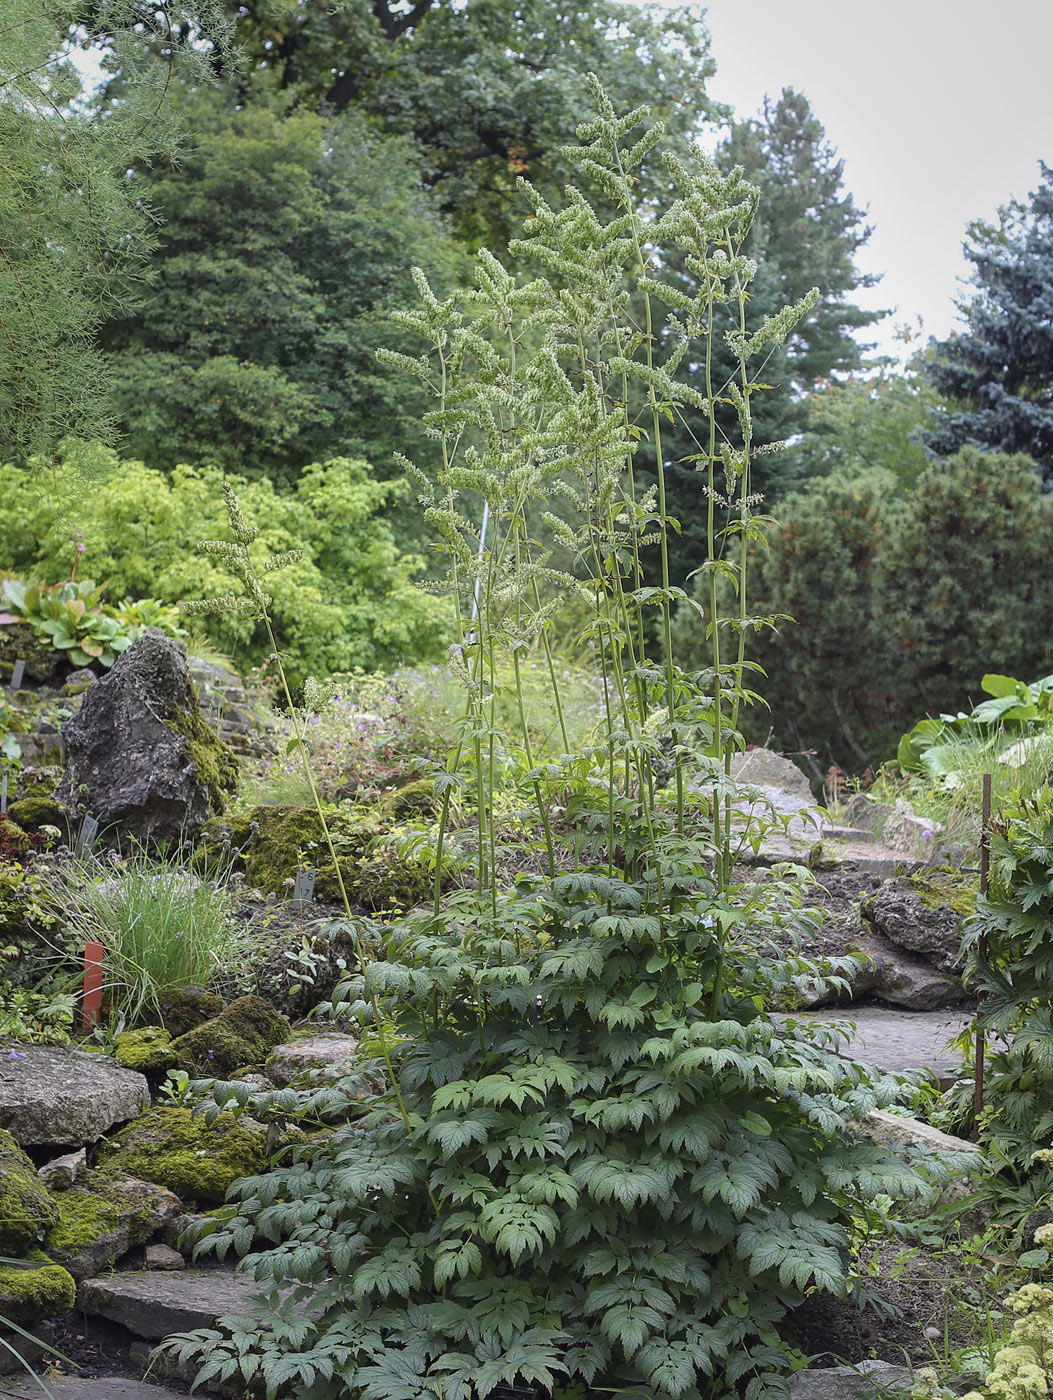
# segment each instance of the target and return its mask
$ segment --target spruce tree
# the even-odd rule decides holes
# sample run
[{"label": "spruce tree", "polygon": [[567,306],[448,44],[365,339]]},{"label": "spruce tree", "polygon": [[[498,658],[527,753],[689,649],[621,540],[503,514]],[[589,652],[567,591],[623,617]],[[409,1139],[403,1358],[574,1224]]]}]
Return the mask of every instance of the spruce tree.
[{"label": "spruce tree", "polygon": [[966,328],[939,344],[928,370],[934,386],[952,401],[952,408],[938,413],[925,442],[937,456],[946,458],[964,446],[1031,456],[1047,486],[1053,479],[1053,171],[1040,161],[1042,181],[1026,205],[1016,201],[1000,208],[997,225],[978,221],[970,225],[964,251],[973,268],[974,295],[958,304]]}]

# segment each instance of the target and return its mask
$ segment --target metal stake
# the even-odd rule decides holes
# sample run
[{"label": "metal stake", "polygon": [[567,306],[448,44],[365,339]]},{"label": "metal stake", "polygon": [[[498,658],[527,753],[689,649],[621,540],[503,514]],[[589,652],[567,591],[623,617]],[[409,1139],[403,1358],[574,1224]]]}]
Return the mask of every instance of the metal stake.
[{"label": "metal stake", "polygon": [[[974,1118],[973,1133],[974,1139],[979,1140],[980,1120],[984,1099],[985,1037],[981,1022],[981,1014],[979,1006],[977,1012],[975,1044],[974,1098]],[[992,776],[988,773],[983,775],[981,846],[980,895],[986,897],[989,886],[989,839],[990,833]],[[987,953],[987,939],[983,934],[978,941],[978,958],[982,963]]]}]

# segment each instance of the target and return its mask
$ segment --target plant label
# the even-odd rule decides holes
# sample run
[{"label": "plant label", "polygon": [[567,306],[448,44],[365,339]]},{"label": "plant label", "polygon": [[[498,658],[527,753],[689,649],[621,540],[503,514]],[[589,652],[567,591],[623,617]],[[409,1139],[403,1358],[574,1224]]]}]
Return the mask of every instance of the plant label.
[{"label": "plant label", "polygon": [[313,867],[301,867],[297,873],[293,893],[293,902],[302,906],[313,899],[316,871]]},{"label": "plant label", "polygon": [[82,821],[77,838],[75,854],[79,856],[93,845],[99,830],[99,823],[94,817],[85,816]]},{"label": "plant label", "polygon": [[0,816],[6,816],[8,803],[8,776],[5,772],[0,778]]},{"label": "plant label", "polygon": [[12,674],[9,687],[12,691],[16,691],[20,689],[25,673],[25,663],[23,659],[19,658],[14,661]]}]

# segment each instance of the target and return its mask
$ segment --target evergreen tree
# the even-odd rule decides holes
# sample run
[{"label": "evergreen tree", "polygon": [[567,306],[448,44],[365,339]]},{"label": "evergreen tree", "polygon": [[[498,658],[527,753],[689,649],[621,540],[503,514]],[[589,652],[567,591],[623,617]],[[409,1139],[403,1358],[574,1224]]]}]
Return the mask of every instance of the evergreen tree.
[{"label": "evergreen tree", "polygon": [[[806,394],[816,382],[860,367],[862,351],[852,332],[875,323],[883,313],[865,311],[849,300],[852,293],[875,282],[855,269],[854,256],[870,235],[862,212],[843,188],[843,166],[804,96],[786,88],[777,103],[766,101],[761,119],[735,123],[716,160],[726,171],[740,165],[749,181],[763,188],[764,196],[744,251],[761,264],[750,288],[751,315],[759,319],[803,298],[813,286],[819,288],[820,298],[786,343],[772,347],[755,377],[768,387],[753,399],[754,444],[761,448],[784,441],[803,430],[806,420]],[[670,542],[672,582],[682,584],[703,556],[705,506],[693,458],[708,441],[709,423],[703,415],[684,408],[663,439],[669,507],[682,532]],[[783,470],[782,453],[758,456],[753,469],[753,488],[767,499],[777,498],[795,479],[792,465]],[[711,338],[714,386],[718,391],[731,379],[734,361],[724,336],[739,329],[729,316],[715,324]],[[697,386],[702,387],[707,344],[701,338],[691,343],[686,356]],[[716,415],[720,433],[737,445],[738,431],[734,405],[726,401]],[[680,269],[686,290],[693,290],[690,270]],[[647,474],[646,446],[640,452],[641,470]]]},{"label": "evergreen tree", "polygon": [[1016,202],[1000,209],[997,225],[977,221],[970,225],[964,251],[973,268],[974,297],[958,304],[966,327],[938,345],[928,372],[936,389],[953,401],[951,409],[940,412],[925,441],[935,454],[945,458],[965,445],[1027,455],[1034,460],[1046,484],[1053,482],[1053,171],[1040,161],[1042,181],[1026,206]]}]

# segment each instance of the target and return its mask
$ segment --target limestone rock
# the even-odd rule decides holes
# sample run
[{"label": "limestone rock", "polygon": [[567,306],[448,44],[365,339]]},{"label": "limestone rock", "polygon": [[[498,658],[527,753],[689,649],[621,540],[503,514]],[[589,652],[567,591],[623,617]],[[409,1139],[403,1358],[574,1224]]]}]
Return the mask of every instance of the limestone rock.
[{"label": "limestone rock", "polygon": [[909,1147],[939,1155],[954,1153],[967,1154],[975,1160],[975,1170],[980,1171],[984,1165],[981,1149],[977,1144],[943,1132],[916,1119],[875,1109],[871,1111],[859,1126],[867,1137],[878,1143]]},{"label": "limestone rock", "polygon": [[46,1244],[47,1252],[79,1281],[113,1264],[132,1247],[143,1244],[179,1213],[182,1204],[174,1194],[155,1184],[137,1179],[91,1172],[78,1184],[61,1193],[57,1200],[59,1219],[48,1235]]},{"label": "limestone rock", "polygon": [[878,931],[900,947],[920,954],[937,968],[950,975],[960,972],[962,962],[960,925],[963,915],[961,904],[962,888],[947,889],[947,899],[960,906],[956,909],[951,902],[942,902],[932,879],[901,878],[888,882],[865,902],[862,912]]},{"label": "limestone rock", "polygon": [[19,1148],[13,1137],[5,1132],[0,1132],[0,1255],[19,1255],[37,1240],[43,1230],[47,1229],[57,1219],[57,1207],[46,1187],[39,1178],[32,1162]]},{"label": "limestone rock", "polygon": [[266,1075],[276,1086],[283,1087],[295,1083],[307,1084],[319,1079],[334,1081],[353,1070],[359,1041],[354,1037],[336,1032],[320,1032],[293,1039],[275,1047],[267,1059],[265,1065]]},{"label": "limestone rock", "polygon": [[762,748],[754,748],[733,757],[731,763],[731,776],[736,782],[780,789],[799,799],[798,805],[813,806],[815,802],[807,775],[791,761],[773,750]]},{"label": "limestone rock", "polygon": [[65,807],[85,809],[106,829],[144,841],[183,838],[201,829],[212,813],[222,809],[223,795],[237,783],[237,759],[203,721],[184,657],[177,643],[152,629],[118,658],[112,669],[86,692],[80,710],[62,729],[67,755],[66,775],[55,796]]},{"label": "limestone rock", "polygon": [[82,1147],[75,1152],[56,1157],[38,1169],[38,1175],[50,1191],[61,1191],[74,1184],[87,1170],[86,1149]]},{"label": "limestone rock", "polygon": [[264,998],[248,995],[237,999],[215,1016],[177,1038],[171,1045],[179,1066],[191,1072],[218,1077],[230,1074],[238,1070],[260,1068],[273,1048],[288,1038],[290,1025]]},{"label": "limestone rock", "polygon": [[854,1366],[840,1366],[828,1369],[801,1371],[789,1379],[791,1400],[883,1400],[887,1394],[901,1392],[907,1396],[915,1384],[911,1370],[878,1360],[865,1360]]},{"label": "limestone rock", "polygon": [[246,1117],[238,1118],[228,1112],[220,1113],[211,1124],[184,1107],[162,1106],[153,1108],[123,1130],[100,1150],[99,1164],[108,1171],[120,1172],[165,1187],[186,1202],[194,1201],[210,1205],[221,1204],[231,1183],[237,1178],[262,1172],[266,1163],[267,1132],[263,1126]]},{"label": "limestone rock", "polygon": [[871,995],[894,1006],[917,1011],[930,1010],[963,1002],[967,995],[960,979],[937,971],[928,963],[904,951],[882,933],[874,932],[855,941],[847,951],[864,954],[868,961],[868,967],[853,979],[853,996]]},{"label": "limestone rock", "polygon": [[67,1146],[94,1142],[115,1124],[133,1118],[150,1103],[147,1080],[140,1074],[120,1067],[104,1055],[83,1053],[63,1047],[27,1045],[20,1048],[21,1059],[10,1061],[0,1056],[0,1124],[23,1146]]},{"label": "limestone rock", "polygon": [[[185,1390],[179,1392],[150,1382],[109,1376],[92,1378],[76,1376],[53,1376],[47,1378],[48,1392],[54,1400],[185,1400]],[[3,1400],[41,1400],[43,1393],[35,1380],[28,1378],[14,1378],[3,1387]]]},{"label": "limestone rock", "polygon": [[941,848],[941,839],[944,828],[940,823],[927,818],[919,817],[905,800],[899,798],[885,821],[882,832],[882,839],[886,845],[912,854],[924,861],[932,860]]},{"label": "limestone rock", "polygon": [[144,1252],[144,1266],[146,1270],[167,1272],[183,1270],[186,1266],[186,1262],[183,1256],[178,1250],[163,1243],[156,1243],[146,1245]]},{"label": "limestone rock", "polygon": [[84,1281],[78,1290],[77,1304],[84,1312],[118,1322],[140,1337],[161,1338],[173,1333],[213,1325],[218,1317],[228,1314],[245,1315],[252,1311],[251,1298],[256,1286],[246,1277],[218,1269],[188,1269],[181,1272],[130,1271]]}]

